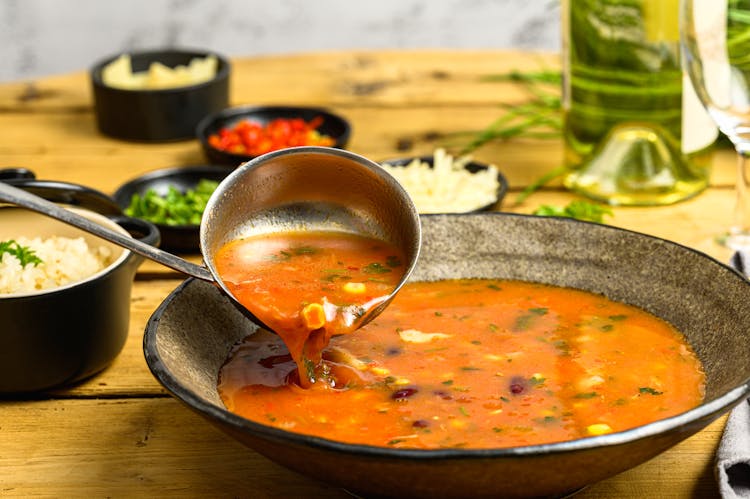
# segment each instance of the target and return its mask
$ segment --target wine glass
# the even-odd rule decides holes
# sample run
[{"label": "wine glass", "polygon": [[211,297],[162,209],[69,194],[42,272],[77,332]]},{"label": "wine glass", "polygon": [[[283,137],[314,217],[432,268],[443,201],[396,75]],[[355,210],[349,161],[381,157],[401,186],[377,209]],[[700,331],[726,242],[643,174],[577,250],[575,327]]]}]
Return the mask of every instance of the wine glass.
[{"label": "wine glass", "polygon": [[689,76],[698,97],[719,128],[731,141],[737,153],[736,203],[731,225],[722,242],[734,251],[750,250],[750,173],[747,169],[750,152],[750,0],[682,0],[680,8],[680,27],[683,68]]}]

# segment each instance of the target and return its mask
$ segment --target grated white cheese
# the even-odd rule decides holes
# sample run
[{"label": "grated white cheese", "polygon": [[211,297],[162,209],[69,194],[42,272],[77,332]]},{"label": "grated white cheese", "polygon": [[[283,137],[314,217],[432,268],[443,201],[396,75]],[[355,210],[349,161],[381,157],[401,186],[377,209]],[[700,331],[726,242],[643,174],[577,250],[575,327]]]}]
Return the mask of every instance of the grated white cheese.
[{"label": "grated white cheese", "polygon": [[496,202],[499,187],[498,170],[494,165],[488,165],[487,169],[472,173],[465,166],[472,161],[470,156],[454,158],[443,149],[437,148],[433,156],[433,166],[416,158],[404,167],[385,163],[380,165],[405,188],[420,213],[456,213],[473,211]]}]

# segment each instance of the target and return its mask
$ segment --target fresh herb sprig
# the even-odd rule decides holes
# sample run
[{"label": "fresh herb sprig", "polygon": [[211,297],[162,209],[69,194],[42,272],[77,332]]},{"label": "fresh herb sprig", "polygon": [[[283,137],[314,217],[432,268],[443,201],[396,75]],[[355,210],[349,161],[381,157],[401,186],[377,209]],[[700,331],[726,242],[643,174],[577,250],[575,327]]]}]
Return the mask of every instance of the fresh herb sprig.
[{"label": "fresh herb sprig", "polygon": [[523,105],[505,105],[503,114],[483,130],[470,133],[471,139],[461,150],[459,154],[464,155],[469,154],[490,142],[498,140],[506,140],[520,136],[536,138],[556,138],[560,136],[562,128],[561,101],[560,97],[561,73],[556,70],[543,69],[538,71],[523,72],[516,70],[505,73],[483,77],[481,81],[507,81],[519,83],[531,94],[531,100]]},{"label": "fresh herb sprig", "polygon": [[16,257],[20,261],[22,268],[28,265],[32,265],[35,267],[43,262],[36,254],[34,250],[26,246],[23,246],[14,240],[9,240],[5,241],[0,241],[0,256],[6,253]]},{"label": "fresh herb sprig", "polygon": [[604,223],[604,216],[613,216],[611,209],[605,206],[582,200],[575,200],[563,207],[548,205],[542,205],[533,212],[534,215],[562,217],[571,218],[599,223]]},{"label": "fresh herb sprig", "polygon": [[218,185],[218,182],[206,179],[201,179],[194,189],[187,190],[184,194],[174,187],[170,185],[166,196],[160,196],[154,189],[150,189],[142,195],[136,194],[132,196],[130,204],[125,210],[126,215],[147,220],[152,222],[170,226],[187,225],[199,225],[208,200]]}]

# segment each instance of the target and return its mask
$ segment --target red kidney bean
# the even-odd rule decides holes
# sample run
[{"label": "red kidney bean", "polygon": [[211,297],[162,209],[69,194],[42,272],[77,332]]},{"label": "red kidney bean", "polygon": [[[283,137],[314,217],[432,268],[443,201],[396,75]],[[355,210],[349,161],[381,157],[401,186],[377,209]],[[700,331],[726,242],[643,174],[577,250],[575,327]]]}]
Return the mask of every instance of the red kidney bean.
[{"label": "red kidney bean", "polygon": [[442,390],[436,390],[432,392],[434,393],[433,394],[438,396],[444,400],[451,400],[452,396],[447,392]]},{"label": "red kidney bean", "polygon": [[512,394],[517,395],[522,394],[527,388],[527,380],[519,376],[515,376],[511,378],[509,387]]},{"label": "red kidney bean", "polygon": [[415,387],[408,387],[396,391],[391,394],[391,398],[395,400],[404,400],[412,396],[419,391]]}]

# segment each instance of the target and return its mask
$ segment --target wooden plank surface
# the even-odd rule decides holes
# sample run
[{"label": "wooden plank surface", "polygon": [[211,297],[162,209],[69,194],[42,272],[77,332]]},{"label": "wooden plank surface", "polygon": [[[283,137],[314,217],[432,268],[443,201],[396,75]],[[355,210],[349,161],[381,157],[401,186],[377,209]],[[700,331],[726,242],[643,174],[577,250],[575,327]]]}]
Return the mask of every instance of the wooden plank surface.
[{"label": "wooden plank surface", "polygon": [[[133,285],[129,339],[118,357],[106,371],[77,385],[33,396],[0,398],[0,497],[171,496],[244,497],[349,497],[346,493],[288,471],[234,442],[170,397],[149,372],[142,354],[142,335],[149,316],[184,277],[154,262],[143,262]],[[232,104],[300,104],[326,106],[350,118],[354,130],[349,149],[376,160],[427,153],[451,140],[456,133],[484,128],[502,113],[501,104],[521,103],[529,96],[516,84],[483,82],[485,76],[509,71],[558,67],[558,55],[492,51],[356,51],[262,57],[233,61]],[[156,168],[206,163],[197,140],[155,144],[131,143],[102,136],[96,129],[87,72],[0,85],[0,166],[24,166],[35,170],[39,178],[80,183],[110,193],[125,180]],[[730,254],[713,243],[712,237],[727,226],[733,205],[734,155],[727,147],[715,151],[710,189],[691,200],[668,207],[614,208],[609,224],[669,239],[706,252],[724,262]],[[724,416],[708,428],[646,464],[583,490],[578,497],[712,497],[717,494],[711,463],[725,420]],[[517,206],[513,202],[518,191],[561,163],[562,141],[522,139],[492,144],[474,153],[476,158],[497,164],[509,180],[511,191],[501,209],[526,214],[542,204],[564,204],[575,198],[555,181]],[[185,257],[199,263],[198,253]]]},{"label": "wooden plank surface", "polygon": [[[52,496],[63,497],[251,497],[255,498],[308,497],[350,497],[344,492],[287,470],[239,444],[171,398],[138,398],[118,400],[79,399],[24,402],[4,402],[0,408],[0,497]],[[584,490],[576,497],[595,499],[609,497],[669,498],[710,497],[715,489],[711,482],[711,459],[713,444],[722,429],[720,422],[646,463]],[[700,476],[700,481],[685,480],[685,476]],[[92,425],[82,422],[95,422],[96,431],[92,433]],[[679,469],[681,473],[669,473],[673,469]]]}]

